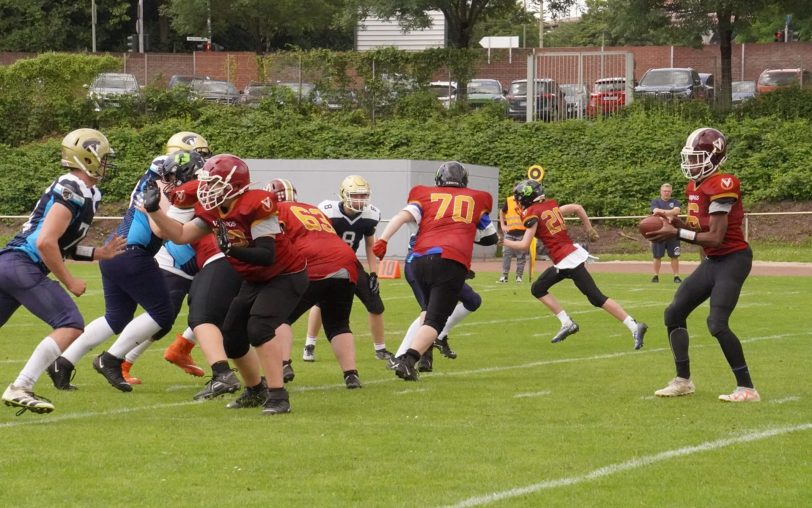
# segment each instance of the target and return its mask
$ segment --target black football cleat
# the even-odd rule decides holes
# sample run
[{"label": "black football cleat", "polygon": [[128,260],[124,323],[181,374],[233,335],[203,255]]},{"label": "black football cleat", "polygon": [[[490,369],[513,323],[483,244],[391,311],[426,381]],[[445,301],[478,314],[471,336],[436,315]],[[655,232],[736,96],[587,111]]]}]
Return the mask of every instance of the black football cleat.
[{"label": "black football cleat", "polygon": [[344,381],[347,389],[358,389],[362,387],[359,376],[355,373],[350,373],[344,376]]},{"label": "black football cleat", "polygon": [[60,390],[70,391],[79,389],[74,385],[71,382],[75,376],[76,372],[74,365],[69,361],[60,355],[54,362],[47,367],[47,372],[55,387]]},{"label": "black football cleat", "polygon": [[404,355],[396,359],[397,363],[394,369],[396,376],[406,381],[419,381],[419,375],[415,365],[414,360],[407,355]]},{"label": "black football cleat", "polygon": [[267,399],[264,404],[264,408],[262,412],[263,415],[272,415],[290,413],[291,409],[288,392],[283,388],[279,389],[270,390]]},{"label": "black football cleat", "polygon": [[442,339],[436,339],[431,347],[438,349],[441,354],[445,357],[449,359],[457,359],[457,354],[450,347],[448,341],[448,337]]},{"label": "black football cleat", "polygon": [[193,396],[193,400],[206,400],[218,397],[227,393],[233,393],[240,389],[241,385],[239,380],[233,371],[230,370],[226,373],[214,375],[206,384],[203,390]]},{"label": "black football cleat", "polygon": [[295,377],[295,373],[290,362],[286,362],[288,363],[283,363],[283,382],[286,383],[293,381]]},{"label": "black football cleat", "polygon": [[417,370],[420,372],[432,372],[433,368],[433,349],[429,348],[421,357],[417,364]]},{"label": "black football cleat", "polygon": [[93,361],[93,366],[96,371],[106,378],[109,384],[115,388],[123,392],[131,392],[133,388],[123,377],[121,366],[124,360],[120,359],[105,351],[96,357]]},{"label": "black football cleat", "polygon": [[240,396],[226,405],[226,408],[233,409],[251,408],[264,406],[268,396],[267,384],[263,378],[259,386],[246,388]]}]

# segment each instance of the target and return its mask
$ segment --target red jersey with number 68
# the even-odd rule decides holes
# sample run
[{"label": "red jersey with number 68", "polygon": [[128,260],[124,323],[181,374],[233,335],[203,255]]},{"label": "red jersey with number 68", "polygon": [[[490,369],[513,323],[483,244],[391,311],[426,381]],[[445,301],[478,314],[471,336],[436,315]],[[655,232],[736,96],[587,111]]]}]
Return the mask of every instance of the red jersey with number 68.
[{"label": "red jersey with number 68", "polygon": [[492,196],[486,192],[468,188],[416,186],[409,192],[407,209],[416,218],[419,228],[413,252],[418,255],[440,254],[442,258],[454,260],[470,268],[474,240],[478,229],[485,229],[490,223],[489,213],[492,207]]},{"label": "red jersey with number 68", "polygon": [[277,275],[302,271],[306,266],[305,259],[296,253],[289,237],[282,233],[279,225],[275,195],[263,190],[256,189],[247,191],[236,199],[226,213],[222,213],[219,207],[207,211],[198,203],[195,207],[195,216],[203,220],[215,232],[218,221],[222,220],[226,226],[231,243],[235,247],[254,247],[254,236],[275,236],[275,260],[270,266],[254,265],[241,262],[231,256],[226,256],[233,267],[245,280],[255,283],[268,281]]},{"label": "red jersey with number 68", "polygon": [[577,249],[567,231],[567,227],[556,200],[552,199],[546,199],[539,203],[535,203],[525,210],[523,214],[524,225],[529,228],[537,222],[535,235],[544,245],[548,252],[553,264],[557,264]]},{"label": "red jersey with number 68", "polygon": [[688,216],[686,222],[692,229],[699,231],[709,231],[710,215],[717,211],[722,212],[728,210],[728,227],[721,245],[715,248],[704,247],[705,256],[719,256],[746,249],[749,244],[745,241],[742,226],[744,216],[739,178],[734,175],[716,172],[699,183],[693,180],[689,180],[686,191],[688,202],[687,210]]},{"label": "red jersey with number 68", "polygon": [[277,202],[279,221],[285,234],[290,238],[296,251],[307,260],[307,272],[310,280],[319,280],[327,278],[343,269],[347,271],[349,279],[354,285],[357,281],[357,260],[354,250],[338,236],[329,219],[317,206],[299,202]]}]

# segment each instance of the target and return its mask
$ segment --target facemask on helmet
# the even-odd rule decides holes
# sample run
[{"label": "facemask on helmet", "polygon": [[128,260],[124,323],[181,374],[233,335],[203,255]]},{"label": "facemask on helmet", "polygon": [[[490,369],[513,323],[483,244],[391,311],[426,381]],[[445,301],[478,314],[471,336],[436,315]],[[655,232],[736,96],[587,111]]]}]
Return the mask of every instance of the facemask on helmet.
[{"label": "facemask on helmet", "polygon": [[228,154],[220,154],[208,159],[198,174],[199,185],[197,192],[198,201],[204,209],[211,210],[221,205],[226,201],[239,195],[248,190],[250,183],[250,173],[247,165],[241,158]]},{"label": "facemask on helmet", "polygon": [[166,145],[166,154],[168,155],[173,152],[181,150],[190,151],[194,151],[198,153],[205,159],[211,157],[211,152],[207,140],[197,133],[184,131],[185,132],[179,132],[170,137]]},{"label": "facemask on helmet", "polygon": [[61,146],[61,165],[68,168],[80,169],[93,178],[101,180],[109,170],[114,169],[113,160],[115,154],[106,137],[100,132],[93,129],[83,128],[72,131],[63,138]]},{"label": "facemask on helmet", "polygon": [[296,201],[296,189],[290,181],[286,179],[274,179],[265,186],[265,190],[275,194],[278,201],[283,202]]},{"label": "facemask on helmet", "polygon": [[362,212],[365,207],[369,205],[371,190],[369,184],[363,177],[356,175],[352,175],[345,178],[340,185],[340,196],[345,209],[358,213]]},{"label": "facemask on helmet", "polygon": [[727,144],[725,136],[718,130],[711,128],[701,128],[692,132],[688,137],[684,146],[681,151],[681,169],[686,177],[693,180],[701,180],[716,171],[726,159]]},{"label": "facemask on helmet", "polygon": [[468,181],[468,171],[462,164],[456,161],[450,161],[441,165],[438,169],[435,176],[435,182],[437,186],[467,187]]}]

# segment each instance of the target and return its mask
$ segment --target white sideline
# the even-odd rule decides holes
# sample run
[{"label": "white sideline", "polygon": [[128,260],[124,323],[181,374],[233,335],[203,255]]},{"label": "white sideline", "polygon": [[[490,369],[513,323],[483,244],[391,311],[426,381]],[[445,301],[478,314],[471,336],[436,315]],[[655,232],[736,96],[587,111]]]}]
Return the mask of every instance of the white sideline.
[{"label": "white sideline", "polygon": [[[761,440],[793,432],[804,431],[812,429],[812,422],[790,426],[771,428],[734,437],[705,442],[697,445],[675,449],[637,458],[624,462],[608,465],[594,470],[582,475],[567,477],[554,480],[548,480],[526,486],[469,498],[448,506],[450,508],[461,508],[485,505],[499,501],[535,493],[540,491],[587,482],[646,466],[667,460],[703,452],[712,451],[733,445]],[[540,499],[538,504],[544,504]]]}]

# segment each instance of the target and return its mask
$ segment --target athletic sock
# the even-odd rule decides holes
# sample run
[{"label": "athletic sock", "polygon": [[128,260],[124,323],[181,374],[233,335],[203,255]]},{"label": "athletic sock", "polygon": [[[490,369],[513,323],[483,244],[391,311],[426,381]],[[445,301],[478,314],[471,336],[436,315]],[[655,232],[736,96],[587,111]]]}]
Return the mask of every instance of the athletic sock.
[{"label": "athletic sock", "polygon": [[471,313],[471,311],[467,310],[462,303],[463,302],[458,302],[455,308],[452,313],[447,320],[445,325],[443,329],[438,336],[438,339],[445,338],[455,326]]},{"label": "athletic sock", "polygon": [[135,363],[138,358],[156,341],[150,339],[136,346],[128,352],[126,353],[125,360],[131,364]]},{"label": "athletic sock", "polygon": [[689,337],[688,332],[686,328],[676,328],[669,331],[669,340],[674,358],[677,376],[686,379],[690,379],[690,362],[688,353]]},{"label": "athletic sock", "polygon": [[570,326],[572,323],[572,321],[570,317],[567,313],[567,312],[563,310],[555,316],[560,320],[562,327]]},{"label": "athletic sock", "polygon": [[230,366],[227,361],[218,361],[211,365],[211,367],[213,376],[222,375],[227,373],[231,370]]},{"label": "athletic sock", "polygon": [[410,325],[404,337],[400,346],[395,354],[396,357],[402,357],[411,346],[414,337],[418,330],[422,324],[422,316],[419,315]]},{"label": "athletic sock", "polygon": [[84,332],[62,353],[62,356],[75,366],[79,361],[83,357],[94,348],[114,335],[115,333],[109,325],[103,316],[86,325]]},{"label": "athletic sock", "polygon": [[737,386],[745,387],[750,388],[754,388],[747,365],[733,369],[733,372],[736,378],[737,382]]},{"label": "athletic sock", "polygon": [[117,339],[108,349],[108,353],[122,360],[127,353],[140,344],[147,341],[161,330],[161,326],[146,312],[131,320],[122,331]]},{"label": "athletic sock", "polygon": [[28,390],[32,390],[34,385],[44,370],[60,356],[61,352],[59,347],[52,337],[46,336],[38,345],[35,349],[13,384],[18,388]]},{"label": "athletic sock", "polygon": [[315,337],[307,336],[305,345],[307,346],[311,345],[315,346],[317,342],[317,338]]},{"label": "athletic sock", "polygon": [[631,316],[627,316],[623,321],[623,324],[633,333],[636,331],[638,323]]}]

